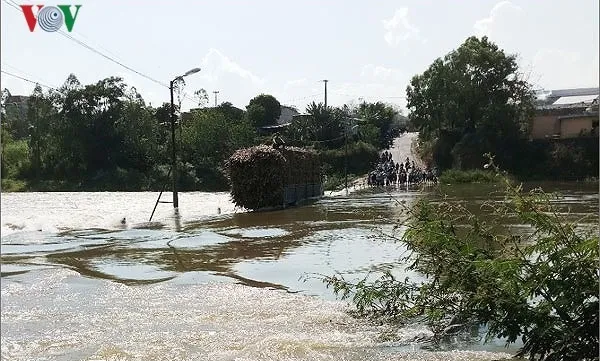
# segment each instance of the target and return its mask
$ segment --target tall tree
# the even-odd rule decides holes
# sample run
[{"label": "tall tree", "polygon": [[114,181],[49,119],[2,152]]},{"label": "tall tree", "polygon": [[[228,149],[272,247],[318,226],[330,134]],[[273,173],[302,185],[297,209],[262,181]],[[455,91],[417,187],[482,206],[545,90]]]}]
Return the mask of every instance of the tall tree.
[{"label": "tall tree", "polygon": [[197,102],[198,107],[203,108],[207,105],[209,101],[209,97],[207,92],[204,88],[197,90],[194,92],[194,96]]},{"label": "tall tree", "polygon": [[[508,144],[526,133],[528,123],[533,107],[533,94],[530,86],[519,72],[515,56],[506,54],[487,38],[470,37],[457,49],[449,53],[443,58],[436,59],[424,73],[413,77],[407,89],[407,106],[411,112],[409,117],[412,124],[418,128],[422,141],[445,142],[450,150],[458,143],[463,142],[455,151],[455,163],[465,149],[478,153],[474,166],[480,165],[484,152],[497,152]],[[502,165],[503,157],[498,159]]]},{"label": "tall tree", "polygon": [[246,109],[248,118],[252,124],[256,127],[275,125],[277,120],[281,114],[281,106],[279,101],[271,95],[261,94],[251,99]]},{"label": "tall tree", "polygon": [[217,108],[213,108],[200,111],[192,112],[188,121],[184,124],[182,133],[182,158],[184,162],[191,165],[195,171],[194,177],[206,187],[214,189],[227,189],[227,182],[220,168],[224,160],[228,158],[237,149],[252,145],[256,134],[255,130],[248,120],[239,120],[228,118],[226,113]]},{"label": "tall tree", "polygon": [[364,102],[359,105],[357,112],[358,117],[366,121],[367,128],[371,129],[375,128],[378,130],[377,143],[373,145],[380,149],[388,149],[392,144],[394,136],[392,129],[393,121],[398,113],[392,107],[381,102],[371,103]]}]

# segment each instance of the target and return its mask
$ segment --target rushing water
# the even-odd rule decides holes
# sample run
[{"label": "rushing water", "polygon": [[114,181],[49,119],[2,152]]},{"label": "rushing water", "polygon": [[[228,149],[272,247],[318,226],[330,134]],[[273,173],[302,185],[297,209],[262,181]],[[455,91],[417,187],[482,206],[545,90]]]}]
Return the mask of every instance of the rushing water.
[{"label": "rushing water", "polygon": [[[331,291],[311,275],[341,273],[350,278],[359,278],[388,268],[402,273],[398,260],[405,250],[402,245],[381,235],[392,232],[393,222],[400,214],[393,198],[410,202],[424,194],[416,190],[396,190],[388,194],[382,191],[367,190],[352,193],[347,197],[334,194],[307,206],[272,212],[252,213],[236,210],[227,193],[181,193],[180,198],[181,213],[177,218],[168,204],[160,204],[152,222],[148,222],[157,193],[18,193],[2,194],[1,286],[2,300],[1,360],[417,360],[483,360],[508,356],[514,349],[505,349],[501,341],[486,345],[453,343],[446,346],[448,351],[428,352],[418,340],[429,333],[420,326],[401,328],[390,337],[388,329],[348,316],[346,303],[336,301]],[[598,214],[598,187],[569,184],[547,184],[565,195],[557,203],[574,216]],[[449,188],[450,197],[463,199],[476,208],[494,188],[469,186]]]}]

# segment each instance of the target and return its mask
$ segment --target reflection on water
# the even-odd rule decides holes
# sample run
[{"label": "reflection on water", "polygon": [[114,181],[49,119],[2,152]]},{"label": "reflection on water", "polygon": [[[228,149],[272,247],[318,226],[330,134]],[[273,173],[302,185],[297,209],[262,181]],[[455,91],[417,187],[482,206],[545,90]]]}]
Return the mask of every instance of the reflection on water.
[{"label": "reflection on water", "polygon": [[[334,300],[331,290],[309,275],[338,273],[357,279],[386,270],[401,274],[405,272],[398,261],[405,252],[404,246],[380,235],[392,233],[394,223],[401,215],[395,201],[411,202],[422,195],[438,201],[439,196],[432,192],[364,190],[347,197],[330,197],[302,207],[264,213],[237,211],[225,193],[183,193],[181,197],[181,215],[174,215],[171,209],[159,208],[152,223],[147,222],[155,193],[39,193],[2,194],[2,229],[1,256],[2,288],[2,359],[27,360],[45,356],[52,360],[233,359],[458,359],[485,359],[494,355],[486,352],[427,353],[416,342],[426,330],[407,328],[398,330],[393,344],[379,339],[383,329],[350,318],[343,312],[344,304]],[[597,226],[598,200],[597,186],[569,185],[553,185],[565,195],[555,202],[572,216],[593,215],[590,222]],[[463,200],[476,213],[495,186],[443,188],[451,200]],[[505,351],[499,344],[482,347],[488,351]],[[475,350],[476,345],[455,346]],[[517,229],[522,226],[517,223],[506,225]],[[124,226],[119,221],[123,216],[128,220]]]}]

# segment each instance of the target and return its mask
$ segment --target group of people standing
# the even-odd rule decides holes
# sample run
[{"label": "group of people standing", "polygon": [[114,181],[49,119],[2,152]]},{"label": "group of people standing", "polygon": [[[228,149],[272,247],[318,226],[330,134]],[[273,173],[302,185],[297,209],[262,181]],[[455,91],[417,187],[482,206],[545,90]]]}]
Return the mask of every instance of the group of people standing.
[{"label": "group of people standing", "polygon": [[367,181],[368,185],[375,186],[383,186],[426,182],[437,182],[437,177],[435,172],[428,167],[424,170],[419,167],[407,157],[404,163],[394,163],[392,154],[386,151],[381,154],[379,161],[374,170],[369,173]]}]

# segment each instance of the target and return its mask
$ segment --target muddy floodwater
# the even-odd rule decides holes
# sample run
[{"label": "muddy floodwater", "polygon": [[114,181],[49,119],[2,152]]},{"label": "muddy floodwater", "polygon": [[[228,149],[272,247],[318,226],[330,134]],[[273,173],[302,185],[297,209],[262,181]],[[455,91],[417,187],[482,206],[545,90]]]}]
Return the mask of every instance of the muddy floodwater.
[{"label": "muddy floodwater", "polygon": [[[386,236],[401,215],[396,200],[411,202],[420,197],[438,198],[432,190],[367,190],[327,195],[323,199],[302,207],[263,213],[248,213],[235,208],[227,193],[180,193],[180,216],[175,216],[170,204],[159,204],[152,222],[147,222],[158,193],[2,193],[1,284],[1,360],[474,360],[497,359],[514,353],[514,348],[505,349],[501,339],[483,346],[480,342],[451,341],[440,349],[433,350],[421,341],[429,332],[419,325],[397,329],[392,336],[386,327],[349,317],[347,303],[338,300],[314,275],[340,273],[353,280],[388,269],[398,273],[404,272],[399,260],[406,249]],[[544,184],[544,188],[563,194],[556,202],[571,217],[591,216],[585,222],[598,225],[598,184]],[[445,188],[451,199],[464,200],[475,210],[495,187],[470,185]]]}]

